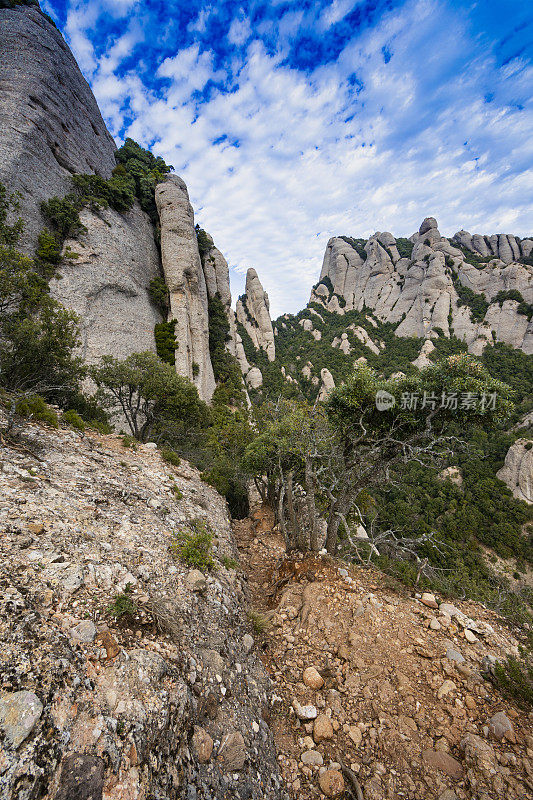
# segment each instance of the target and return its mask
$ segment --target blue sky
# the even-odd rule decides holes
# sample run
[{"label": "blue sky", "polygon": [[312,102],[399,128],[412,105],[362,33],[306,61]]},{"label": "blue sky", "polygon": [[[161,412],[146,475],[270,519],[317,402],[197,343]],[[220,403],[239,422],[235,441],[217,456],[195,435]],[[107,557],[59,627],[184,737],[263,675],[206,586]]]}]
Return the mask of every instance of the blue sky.
[{"label": "blue sky", "polygon": [[210,232],[230,263],[234,297],[242,291],[246,267],[255,266],[269,294],[273,315],[302,308],[317,277],[328,238],[333,235],[367,236],[378,230],[410,236],[425,216],[436,216],[442,233],[450,235],[462,227],[474,232],[533,234],[533,7],[523,0],[299,0],[188,2],[177,0],[43,0],[42,7],[56,20],[94,91],[106,123],[119,144],[128,135],[164,157],[187,182],[197,221]]}]

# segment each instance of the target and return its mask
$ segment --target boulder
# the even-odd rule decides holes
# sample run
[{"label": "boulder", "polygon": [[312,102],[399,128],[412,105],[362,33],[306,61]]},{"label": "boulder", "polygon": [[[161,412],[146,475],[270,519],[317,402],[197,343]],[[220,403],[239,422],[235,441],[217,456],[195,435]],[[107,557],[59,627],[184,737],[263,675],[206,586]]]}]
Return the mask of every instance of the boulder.
[{"label": "boulder", "polygon": [[28,254],[33,255],[39,233],[46,225],[40,211],[40,202],[55,196],[62,197],[72,191],[71,176],[75,173],[96,173],[108,179],[116,163],[114,155],[116,146],[104,123],[93,94],[60,32],[37,6],[15,5],[11,8],[1,8],[0,41],[0,84],[2,88],[2,102],[0,112],[0,181],[12,192],[20,192],[21,211],[25,226],[21,246]]}]

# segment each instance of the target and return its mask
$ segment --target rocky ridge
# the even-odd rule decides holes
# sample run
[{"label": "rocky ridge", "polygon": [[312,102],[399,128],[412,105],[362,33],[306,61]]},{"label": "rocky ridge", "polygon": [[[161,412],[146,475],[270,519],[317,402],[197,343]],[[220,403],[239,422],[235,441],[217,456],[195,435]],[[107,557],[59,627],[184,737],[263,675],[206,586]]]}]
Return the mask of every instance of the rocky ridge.
[{"label": "rocky ridge", "polygon": [[[528,259],[533,248],[533,240],[504,235],[484,237],[461,231],[450,240],[440,235],[435,218],[426,218],[417,233],[410,237],[412,248],[410,255],[400,255],[396,239],[388,232],[377,232],[365,242],[344,237],[335,237],[328,242],[319,282],[312,290],[310,302],[319,304],[341,315],[352,309],[371,308],[378,319],[395,324],[397,336],[437,337],[455,335],[466,342],[471,353],[480,354],[485,346],[495,341],[501,341],[528,354],[533,353],[533,324],[519,308],[520,301],[513,299],[495,300],[500,292],[519,292],[527,305],[533,303],[533,267],[529,264],[519,263],[518,259]],[[481,322],[472,318],[468,306],[459,302],[458,284],[486,298],[489,306]]]},{"label": "rocky ridge", "polygon": [[[0,447],[0,523],[1,529],[0,596],[2,637],[0,715],[0,797],[21,800],[37,797],[130,800],[134,798],[278,798],[281,792],[271,734],[262,716],[268,706],[269,685],[246,620],[246,583],[234,567],[235,551],[225,503],[185,461],[177,468],[165,463],[151,444],[127,451],[115,436],[82,435],[64,428],[56,431],[28,423],[21,448]],[[173,534],[193,519],[204,520],[215,534],[216,572],[204,573],[189,569],[173,555]],[[134,604],[131,614],[118,619],[110,611],[122,602]]]},{"label": "rocky ridge", "polygon": [[[131,211],[119,214],[110,208],[82,209],[81,220],[85,229],[77,238],[64,241],[63,258],[57,276],[49,282],[52,296],[79,315],[82,336],[81,355],[90,364],[107,354],[122,358],[136,351],[155,350],[154,326],[163,319],[149,296],[149,283],[155,278],[163,275],[170,289],[170,309],[168,320],[176,320],[176,371],[194,382],[203,401],[210,402],[215,386],[208,341],[208,298],[220,293],[230,324],[229,352],[238,358],[244,376],[250,372],[231,306],[228,264],[209,236],[210,247],[200,255],[192,210],[185,184],[178,176],[171,176],[157,187],[156,196],[161,232],[161,254],[156,244],[154,225],[136,202]],[[22,5],[13,9],[0,9],[0,44],[4,57],[0,66],[0,80],[4,89],[0,109],[0,179],[10,193],[19,192],[25,229],[21,248],[33,255],[39,233],[45,226],[39,203],[54,196],[63,197],[72,191],[71,178],[75,173],[89,173],[108,178],[116,165],[114,141],[105,126],[94,97],[58,29],[35,7]],[[250,305],[264,330],[270,326],[269,357],[273,357],[273,337],[268,310],[268,298],[256,290],[257,275],[251,286]],[[258,382],[257,370],[252,370],[250,384]],[[22,57],[26,69],[19,70]]]}]

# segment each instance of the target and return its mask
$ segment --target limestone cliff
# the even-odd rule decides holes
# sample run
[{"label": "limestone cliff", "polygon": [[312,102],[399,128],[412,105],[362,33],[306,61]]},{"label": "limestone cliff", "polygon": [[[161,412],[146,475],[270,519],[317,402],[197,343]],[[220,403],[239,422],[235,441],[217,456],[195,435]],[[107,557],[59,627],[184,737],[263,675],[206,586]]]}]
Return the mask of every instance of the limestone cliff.
[{"label": "limestone cliff", "polygon": [[160,313],[150,301],[147,290],[150,280],[160,275],[160,259],[153,235],[153,228],[146,214],[136,204],[128,214],[119,214],[111,209],[100,210],[98,216],[87,209],[82,211],[81,220],[88,231],[76,240],[67,240],[65,247],[78,254],[78,258],[72,261],[64,260],[56,277],[49,282],[52,296],[79,315],[82,339],[81,354],[85,361],[91,364],[107,353],[122,359],[132,353],[154,348],[154,325],[161,321]]},{"label": "limestone cliff", "polygon": [[533,442],[528,439],[518,439],[510,448],[507,453],[504,465],[497,473],[497,477],[504,481],[517,499],[523,500],[529,504],[533,504]]},{"label": "limestone cliff", "polygon": [[269,299],[254,269],[248,269],[246,277],[245,294],[238,299],[236,307],[236,314],[238,322],[243,325],[250,337],[254,346],[258,349],[264,350],[269,360],[274,362],[275,356],[275,342],[270,313]]},{"label": "limestone cliff", "polygon": [[215,389],[215,382],[209,351],[208,308],[208,290],[199,252],[194,222],[194,214],[185,184],[178,176],[172,176],[156,186],[155,198],[161,224],[161,252],[163,269],[170,296],[170,318],[176,320],[175,334],[178,345],[175,354],[177,372],[194,382],[202,399],[209,402]]},{"label": "limestone cliff", "polygon": [[72,54],[56,27],[35,7],[19,6],[12,9],[0,9],[0,80],[1,92],[0,115],[0,179],[11,192],[20,191],[22,212],[25,223],[24,250],[33,252],[39,231],[45,226],[39,208],[41,201],[55,195],[62,196],[70,191],[70,180],[73,173],[96,173],[108,178],[115,165],[115,143],[106,128],[92,92],[80,71]]},{"label": "limestone cliff", "polygon": [[[312,289],[311,300],[341,314],[352,309],[371,308],[378,319],[396,324],[396,335],[425,337],[454,334],[466,342],[471,353],[480,354],[488,342],[500,341],[533,354],[533,324],[529,319],[529,310],[517,299],[496,297],[503,292],[521,295],[526,305],[533,303],[533,267],[528,262],[533,246],[532,239],[519,240],[512,236],[502,235],[487,237],[460,232],[450,240],[440,235],[435,218],[426,218],[417,233],[400,243],[389,233],[376,233],[366,241],[337,236],[328,242],[319,283]],[[481,296],[487,307],[483,318],[475,319],[460,296],[462,286]]]}]

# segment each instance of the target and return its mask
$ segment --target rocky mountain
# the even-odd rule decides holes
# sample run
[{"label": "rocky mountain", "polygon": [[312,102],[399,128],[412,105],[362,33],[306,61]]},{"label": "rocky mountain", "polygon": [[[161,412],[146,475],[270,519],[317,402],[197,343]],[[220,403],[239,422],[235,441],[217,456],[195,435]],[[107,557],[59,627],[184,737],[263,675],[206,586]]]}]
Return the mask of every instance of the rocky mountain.
[{"label": "rocky mountain", "polygon": [[[157,219],[151,218],[135,201],[130,209],[118,212],[108,205],[87,204],[80,212],[81,232],[63,242],[63,258],[55,276],[49,282],[51,295],[79,315],[82,336],[81,355],[90,364],[106,353],[120,358],[144,350],[155,350],[154,327],[167,320],[174,325],[176,371],[194,382],[202,399],[209,402],[216,386],[209,351],[209,299],[218,294],[224,305],[230,326],[229,352],[238,358],[244,375],[251,373],[232,312],[228,264],[207,233],[201,249],[186,186],[178,176],[171,176],[155,188]],[[22,248],[32,256],[46,220],[41,211],[41,202],[72,195],[74,175],[94,175],[108,180],[117,166],[116,146],[103,121],[93,95],[64,40],[49,18],[34,3],[0,9],[0,44],[3,56],[0,66],[2,101],[0,108],[0,179],[9,193],[19,193],[24,229]],[[250,311],[268,347],[269,357],[273,357],[274,342],[267,299],[256,276],[250,283]],[[149,288],[154,279],[162,279],[169,288],[168,314],[154,303]],[[257,386],[260,377],[253,368],[249,381]],[[20,69],[21,58],[26,68]]]},{"label": "rocky mountain", "polygon": [[39,231],[45,226],[39,207],[41,202],[55,195],[64,197],[70,190],[71,176],[75,173],[96,173],[108,178],[115,166],[115,143],[106,128],[94,97],[73,56],[58,30],[35,5],[22,4],[0,9],[0,84],[2,88],[2,101],[0,105],[0,178],[11,192],[21,192],[21,212],[25,222],[25,248],[30,254],[35,247]]},{"label": "rocky mountain", "polygon": [[498,341],[533,354],[533,265],[530,258],[533,247],[533,239],[519,240],[513,236],[503,234],[487,237],[460,231],[451,240],[440,235],[435,218],[426,218],[417,233],[406,240],[397,240],[388,232],[377,232],[366,241],[349,237],[335,237],[328,242],[319,281],[312,291],[310,301],[342,315],[348,311],[370,309],[379,320],[392,323],[398,336],[430,338],[453,335],[466,342],[470,352],[479,355],[486,345]]}]

